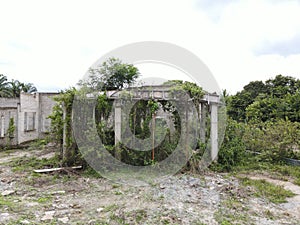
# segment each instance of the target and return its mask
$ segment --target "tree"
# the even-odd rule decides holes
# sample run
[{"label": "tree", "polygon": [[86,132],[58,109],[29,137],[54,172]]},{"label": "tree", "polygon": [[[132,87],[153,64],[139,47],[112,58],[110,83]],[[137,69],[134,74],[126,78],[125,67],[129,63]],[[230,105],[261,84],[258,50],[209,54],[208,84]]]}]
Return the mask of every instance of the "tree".
[{"label": "tree", "polygon": [[300,121],[300,104],[299,100],[300,90],[300,80],[287,76],[277,75],[274,79],[270,79],[265,82],[259,81],[254,81],[245,86],[242,91],[233,96],[230,96],[227,103],[227,107],[228,115],[235,120],[240,121],[250,121],[248,120],[264,121],[280,119],[288,119],[292,121]]},{"label": "tree", "polygon": [[0,74],[0,97],[11,97],[11,93],[9,88],[8,86],[7,77],[2,74]]},{"label": "tree", "polygon": [[122,63],[121,59],[111,58],[107,59],[103,64],[96,68],[89,68],[89,75],[86,80],[81,80],[78,84],[82,87],[86,87],[93,91],[115,90],[119,90],[128,87],[133,84],[140,75],[138,69],[131,64]]},{"label": "tree", "polygon": [[13,97],[19,97],[21,92],[30,93],[36,92],[37,90],[37,88],[31,83],[23,83],[17,80],[12,80],[9,82],[8,83],[12,98]]},{"label": "tree", "polygon": [[266,87],[268,94],[272,96],[273,97],[282,98],[287,94],[294,94],[298,91],[296,90],[300,90],[300,80],[298,80],[294,78],[289,76],[277,75],[274,79],[270,79],[266,81]]}]

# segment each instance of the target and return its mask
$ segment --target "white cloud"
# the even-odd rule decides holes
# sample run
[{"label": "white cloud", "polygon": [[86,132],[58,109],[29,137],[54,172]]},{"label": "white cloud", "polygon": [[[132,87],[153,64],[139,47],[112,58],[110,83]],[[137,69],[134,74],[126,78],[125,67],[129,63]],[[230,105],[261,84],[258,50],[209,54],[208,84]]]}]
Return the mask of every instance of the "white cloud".
[{"label": "white cloud", "polygon": [[131,0],[123,1],[119,0],[101,1],[36,1],[32,0],[22,1],[10,0],[12,1],[0,1],[1,8],[0,19],[1,34],[0,39],[0,72],[5,74],[12,78],[34,83],[43,89],[47,87],[58,87],[62,89],[74,85],[80,79],[91,64],[104,54],[114,48],[133,42],[151,40],[170,42],[184,47],[198,55],[212,70],[222,89],[226,88],[231,92],[241,89],[243,85],[254,79],[267,79],[278,74],[299,76],[300,66],[298,55],[285,57],[270,55],[260,56],[254,55],[254,49],[266,41],[274,43],[290,39],[299,33],[300,23],[300,7],[298,1],[284,1],[280,2],[266,1],[231,1],[227,4],[217,5],[198,5],[196,1],[167,0],[163,1],[155,0],[151,1]]}]

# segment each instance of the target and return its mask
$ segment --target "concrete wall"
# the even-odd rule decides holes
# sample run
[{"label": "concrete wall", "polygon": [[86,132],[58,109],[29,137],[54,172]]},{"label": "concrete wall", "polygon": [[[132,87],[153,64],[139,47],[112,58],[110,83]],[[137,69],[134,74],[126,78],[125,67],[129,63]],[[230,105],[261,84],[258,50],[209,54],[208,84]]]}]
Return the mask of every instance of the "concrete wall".
[{"label": "concrete wall", "polygon": [[[0,108],[0,146],[12,145],[16,145],[17,143],[17,108]],[[8,131],[9,127],[10,119],[13,118],[15,129],[15,131],[13,135],[9,137]]]},{"label": "concrete wall", "polygon": [[18,136],[18,143],[21,144],[21,143],[37,139],[42,138],[47,131],[49,131],[50,125],[50,120],[46,118],[52,113],[53,106],[55,105],[55,101],[51,98],[58,94],[54,93],[40,93],[30,94],[22,93],[20,97],[19,123]]},{"label": "concrete wall", "polygon": [[21,93],[20,98],[19,119],[18,124],[19,122],[18,135],[18,144],[28,141],[37,139],[39,135],[37,127],[38,127],[38,119],[39,113],[38,115],[39,105],[39,96],[37,93],[33,94]]},{"label": "concrete wall", "polygon": [[[19,98],[0,98],[0,146],[4,146],[12,144],[13,145],[17,144],[17,119],[18,121],[17,108],[20,102]],[[8,137],[8,130],[9,126],[10,118],[13,118],[14,122],[15,129],[15,133],[10,137]]]},{"label": "concrete wall", "polygon": [[[47,117],[52,113],[53,106],[56,104],[53,98],[58,93],[35,93],[33,94],[21,93],[20,98],[0,98],[0,146],[15,145],[40,138],[42,138],[49,130],[51,122]],[[10,137],[8,137],[8,131],[10,118],[14,118],[15,128],[15,133]]]},{"label": "concrete wall", "polygon": [[53,107],[54,107],[56,103],[53,99],[53,97],[57,95],[56,93],[39,93],[40,105],[40,134],[48,133],[50,128],[51,122],[51,120],[47,117],[52,113]]}]

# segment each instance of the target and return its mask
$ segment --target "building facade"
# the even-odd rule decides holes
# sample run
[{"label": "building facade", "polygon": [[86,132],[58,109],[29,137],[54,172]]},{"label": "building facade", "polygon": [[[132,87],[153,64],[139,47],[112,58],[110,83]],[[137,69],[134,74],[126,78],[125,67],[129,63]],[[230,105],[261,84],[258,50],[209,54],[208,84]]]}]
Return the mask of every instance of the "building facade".
[{"label": "building facade", "polygon": [[52,112],[55,102],[53,99],[54,96],[58,95],[58,93],[35,93],[31,94],[25,93],[21,93],[20,98],[0,98],[0,146],[14,145],[18,145],[28,141],[34,140],[43,137],[49,130],[51,123],[50,119],[48,117]]}]

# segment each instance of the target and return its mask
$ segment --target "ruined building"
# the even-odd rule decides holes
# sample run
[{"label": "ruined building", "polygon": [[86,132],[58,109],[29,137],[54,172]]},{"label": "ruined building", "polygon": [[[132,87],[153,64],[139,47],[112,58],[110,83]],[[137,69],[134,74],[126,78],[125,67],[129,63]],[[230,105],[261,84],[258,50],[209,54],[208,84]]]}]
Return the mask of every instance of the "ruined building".
[{"label": "ruined building", "polygon": [[34,140],[43,137],[49,130],[51,122],[48,118],[52,111],[52,109],[55,104],[53,97],[58,93],[32,93],[34,94],[21,93],[20,98],[0,98],[0,146],[14,145],[18,145],[28,141]]}]

